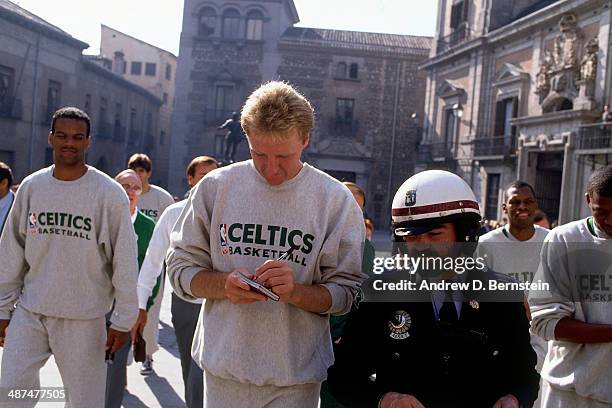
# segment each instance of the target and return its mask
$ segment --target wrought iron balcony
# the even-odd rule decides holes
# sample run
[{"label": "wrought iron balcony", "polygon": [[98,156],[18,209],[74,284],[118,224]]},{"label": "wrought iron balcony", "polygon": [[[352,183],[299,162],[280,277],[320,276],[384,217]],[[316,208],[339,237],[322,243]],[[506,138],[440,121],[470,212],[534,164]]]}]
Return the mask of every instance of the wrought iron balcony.
[{"label": "wrought iron balcony", "polygon": [[435,142],[433,143],[427,142],[420,144],[417,151],[417,161],[424,163],[429,163],[434,162],[454,160],[453,148],[452,144],[445,142]]},{"label": "wrought iron balcony", "polygon": [[488,157],[495,158],[508,158],[516,156],[517,144],[517,139],[516,135],[501,135],[503,136],[487,137],[477,137],[471,142],[474,146],[474,158],[479,159]]},{"label": "wrought iron balcony", "polygon": [[436,53],[441,53],[446,51],[474,37],[472,31],[467,23],[463,23],[458,27],[453,30],[453,32],[446,36],[438,39],[437,44]]},{"label": "wrought iron balcony", "polygon": [[607,149],[612,148],[612,122],[603,122],[594,124],[584,125],[579,128],[577,144],[577,149],[585,150],[600,149]]},{"label": "wrought iron balcony", "polygon": [[22,118],[22,100],[12,97],[6,97],[0,99],[0,118],[11,119],[18,120]]},{"label": "wrought iron balcony", "polygon": [[359,121],[354,119],[352,120],[345,120],[337,117],[333,117],[328,119],[328,130],[332,136],[348,138],[355,138],[359,130]]}]

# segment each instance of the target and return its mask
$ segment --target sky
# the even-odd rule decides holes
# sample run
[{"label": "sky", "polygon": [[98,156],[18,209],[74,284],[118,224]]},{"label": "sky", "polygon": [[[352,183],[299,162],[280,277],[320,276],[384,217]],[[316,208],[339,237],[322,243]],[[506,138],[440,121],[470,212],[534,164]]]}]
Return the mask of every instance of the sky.
[{"label": "sky", "polygon": [[[90,45],[85,54],[99,54],[100,24],[106,25],[178,55],[180,34],[182,22],[183,0],[10,0]],[[401,34],[433,36],[435,29],[435,17],[438,0],[294,0],[300,19],[299,26]]]}]

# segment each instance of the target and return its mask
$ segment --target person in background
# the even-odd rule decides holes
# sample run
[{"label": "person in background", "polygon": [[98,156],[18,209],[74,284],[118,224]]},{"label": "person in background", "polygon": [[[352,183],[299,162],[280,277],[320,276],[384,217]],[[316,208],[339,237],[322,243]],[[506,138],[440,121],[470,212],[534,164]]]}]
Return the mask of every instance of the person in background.
[{"label": "person in background", "polygon": [[241,125],[240,120],[240,116],[237,112],[233,112],[232,117],[226,120],[223,124],[218,127],[218,129],[227,129],[228,132],[225,138],[225,146],[224,163],[229,164],[234,163],[237,148],[240,143],[244,138],[244,134]]},{"label": "person in background", "polygon": [[371,244],[372,237],[374,230],[374,226],[373,221],[369,218],[366,217],[364,220],[365,221],[366,233],[366,238]]},{"label": "person in background", "polygon": [[550,222],[545,212],[540,209],[538,209],[535,214],[534,217],[534,224],[546,229],[550,230],[551,228]]},{"label": "person in background", "polygon": [[[187,301],[179,297],[173,291],[171,307],[172,320],[180,356],[185,393],[185,401],[188,408],[201,408],[203,403],[203,374],[201,369],[193,360],[191,353],[192,343],[202,304],[202,299]],[[146,325],[147,312],[151,304],[150,298],[165,267],[165,256],[169,247],[172,229],[188,201],[184,200],[168,207],[157,222],[139,277],[138,284],[139,316],[132,332],[132,336]],[[189,186],[193,188],[205,175],[218,168],[217,160],[208,156],[200,156],[193,159],[187,167],[187,178]]]},{"label": "person in background", "polygon": [[[140,211],[157,222],[164,210],[175,202],[173,197],[164,189],[149,182],[153,172],[151,159],[145,154],[138,153],[131,156],[128,162],[128,168],[135,171],[141,179],[142,185],[142,193],[139,200],[139,207]],[[143,375],[149,375],[153,373],[153,353],[158,350],[159,316],[163,297],[164,285],[164,278],[162,276],[158,294],[155,298],[153,306],[149,309],[147,324],[144,330],[143,336],[146,342],[146,360],[142,365],[140,373]]]},{"label": "person in background", "polygon": [[[508,219],[508,224],[481,236],[478,243],[477,254],[483,258],[488,268],[496,272],[508,275],[521,282],[532,282],[535,274],[540,264],[540,254],[544,240],[550,231],[534,223],[538,208],[535,191],[531,185],[523,181],[513,181],[504,191],[503,196],[502,211]],[[547,342],[540,337],[532,334],[531,343],[538,357],[536,370],[540,372],[547,349]]]},{"label": "person in background", "polygon": [[[364,217],[364,222],[366,229],[366,236],[364,244],[364,250],[362,264],[362,273],[368,276],[372,276],[373,264],[375,255],[375,251],[370,239],[367,235],[368,223],[372,229],[373,225],[370,220]],[[330,317],[330,331],[335,352],[336,346],[341,339],[344,328],[349,317],[352,311],[344,315]],[[328,386],[327,381],[323,381],[321,388],[320,399],[320,408],[343,408],[344,406],[333,397]],[[351,192],[363,213],[366,201],[366,195],[362,188],[352,182],[342,182]]]},{"label": "person in background", "polygon": [[[137,257],[139,269],[141,268],[155,225],[153,220],[139,211],[137,206],[142,192],[142,184],[140,179],[135,171],[129,169],[121,172],[114,178],[125,191],[129,200],[129,211],[135,234],[137,238]],[[127,363],[131,344],[137,341],[137,335],[132,328],[131,338],[116,353],[112,364],[108,366],[107,370],[106,385],[105,408],[119,408],[121,407],[127,383]],[[142,327],[138,332],[142,335]],[[112,310],[108,317],[112,316]]]},{"label": "person in background", "polygon": [[0,161],[0,235],[1,235],[5,222],[6,218],[14,200],[15,194],[11,191],[10,187],[12,186],[13,178],[12,172],[10,167],[4,163]]}]

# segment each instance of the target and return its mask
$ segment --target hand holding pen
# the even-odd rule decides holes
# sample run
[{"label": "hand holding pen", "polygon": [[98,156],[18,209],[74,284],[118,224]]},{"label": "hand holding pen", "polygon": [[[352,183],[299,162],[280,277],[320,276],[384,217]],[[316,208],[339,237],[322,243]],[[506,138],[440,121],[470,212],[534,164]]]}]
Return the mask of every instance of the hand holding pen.
[{"label": "hand holding pen", "polygon": [[289,303],[295,289],[294,272],[290,264],[286,261],[296,248],[292,247],[275,260],[269,260],[255,270],[254,279],[261,284],[268,288],[274,293],[279,296],[280,300]]},{"label": "hand holding pen", "polygon": [[[275,301],[281,300],[280,296],[265,286],[250,272],[243,268],[238,268],[229,275],[225,282],[225,292],[228,299],[235,304],[248,304],[271,299]],[[287,259],[294,249],[290,248],[288,251],[284,252],[281,256],[274,260],[268,260],[264,265],[274,262],[278,265],[285,266],[289,265],[283,260]],[[263,266],[257,269],[261,269]]]}]

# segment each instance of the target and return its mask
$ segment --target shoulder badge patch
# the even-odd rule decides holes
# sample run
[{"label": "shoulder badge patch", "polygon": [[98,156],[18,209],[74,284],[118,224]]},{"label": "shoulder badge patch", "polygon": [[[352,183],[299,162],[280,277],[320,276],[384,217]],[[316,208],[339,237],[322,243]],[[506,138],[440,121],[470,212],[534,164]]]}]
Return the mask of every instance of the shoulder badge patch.
[{"label": "shoulder badge patch", "polygon": [[394,313],[393,320],[388,322],[388,326],[390,330],[390,338],[397,340],[402,340],[407,338],[410,336],[409,331],[411,324],[411,316],[406,312],[402,310],[399,310]]}]

